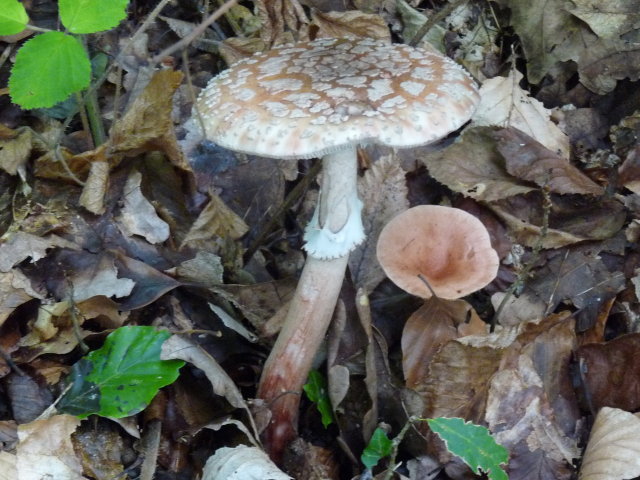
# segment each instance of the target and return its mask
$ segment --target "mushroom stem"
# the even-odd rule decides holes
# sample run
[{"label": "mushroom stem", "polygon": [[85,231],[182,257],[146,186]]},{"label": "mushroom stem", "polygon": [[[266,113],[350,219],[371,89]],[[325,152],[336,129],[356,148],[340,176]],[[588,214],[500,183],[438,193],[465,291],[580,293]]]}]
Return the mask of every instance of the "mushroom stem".
[{"label": "mushroom stem", "polygon": [[258,397],[266,401],[272,413],[271,421],[263,434],[265,447],[273,460],[280,463],[285,447],[296,437],[299,402],[302,388],[307,378],[314,358],[323,340],[333,314],[342,285],[348,260],[349,251],[364,239],[361,215],[362,204],[357,195],[357,161],[355,147],[323,157],[323,176],[319,203],[305,234],[306,248],[309,254],[281,331],[264,367],[258,390]]},{"label": "mushroom stem", "polygon": [[305,249],[311,256],[322,259],[335,258],[348,255],[350,251],[364,240],[364,231],[361,217],[362,203],[358,197],[357,188],[357,153],[356,148],[352,146],[332,154],[324,155],[323,160],[323,177],[319,201],[313,216],[305,232]]},{"label": "mushroom stem", "polygon": [[297,436],[297,423],[300,398],[303,386],[307,379],[314,358],[323,340],[332,316],[342,284],[349,256],[328,260],[322,260],[309,256],[306,262],[282,329],[274,346],[264,366],[258,392],[258,397],[265,400],[272,413],[270,423],[263,433],[263,440],[266,450],[274,461],[280,464],[284,449]]}]

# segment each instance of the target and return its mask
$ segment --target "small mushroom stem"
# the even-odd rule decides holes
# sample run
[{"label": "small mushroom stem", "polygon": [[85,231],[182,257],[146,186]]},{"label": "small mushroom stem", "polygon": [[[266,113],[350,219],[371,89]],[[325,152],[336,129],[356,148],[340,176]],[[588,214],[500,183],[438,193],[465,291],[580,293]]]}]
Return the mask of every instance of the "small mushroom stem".
[{"label": "small mushroom stem", "polygon": [[361,217],[361,203],[357,196],[357,165],[356,152],[354,148],[349,151],[328,155],[323,158],[323,176],[319,204],[305,234],[308,256],[280,334],[264,366],[258,390],[258,397],[265,400],[272,413],[271,421],[263,434],[265,447],[273,460],[280,463],[285,447],[296,437],[299,404],[303,386],[307,379],[312,363],[328,329],[342,285],[348,260],[349,251],[364,239]]}]

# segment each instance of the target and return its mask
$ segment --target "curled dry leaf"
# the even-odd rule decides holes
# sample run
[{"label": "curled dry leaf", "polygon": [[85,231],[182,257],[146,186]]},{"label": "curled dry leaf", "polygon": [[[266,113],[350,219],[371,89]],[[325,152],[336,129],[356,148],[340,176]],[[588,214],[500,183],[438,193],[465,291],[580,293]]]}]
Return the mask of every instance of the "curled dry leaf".
[{"label": "curled dry leaf", "polygon": [[640,476],[640,420],[637,415],[619,409],[604,407],[597,414],[582,461],[581,471],[579,476],[580,480],[620,480],[634,478]]},{"label": "curled dry leaf", "polygon": [[208,459],[203,471],[202,480],[292,480],[290,477],[280,470],[277,467],[261,449],[254,447],[250,447],[242,445],[232,448],[225,447],[218,449],[214,455]]},{"label": "curled dry leaf", "polygon": [[79,249],[77,245],[53,234],[42,237],[19,231],[9,235],[7,239],[0,244],[0,272],[9,272],[14,266],[28,258],[31,258],[31,262],[35,262],[45,257],[48,249],[55,248]]},{"label": "curled dry leaf", "polygon": [[207,205],[202,211],[187,234],[183,242],[182,246],[200,240],[209,240],[216,237],[225,238],[237,239],[244,235],[249,229],[244,221],[228,207],[224,203],[217,194],[210,192],[211,201]]},{"label": "curled dry leaf", "polygon": [[32,288],[30,280],[20,271],[16,269],[5,273],[0,273],[0,325],[2,325],[12,312],[19,306],[35,298],[40,299],[45,298]]},{"label": "curled dry leaf", "polygon": [[548,187],[551,192],[565,194],[603,195],[604,190],[564,158],[549,149],[526,134],[516,129],[510,128],[496,131],[493,135],[498,141],[497,149],[505,157],[507,173],[523,180],[534,183],[542,187]]},{"label": "curled dry leaf", "polygon": [[122,119],[114,125],[111,131],[110,140],[110,151],[112,155],[124,154],[131,155],[141,151],[149,151],[160,150],[164,152],[174,165],[185,170],[190,170],[187,162],[181,149],[178,145],[171,115],[173,106],[172,97],[182,80],[182,73],[168,70],[161,70],[154,75],[142,93],[138,96]]},{"label": "curled dry leaf", "polygon": [[83,480],[82,467],[75,453],[71,439],[72,435],[80,423],[76,417],[69,415],[57,415],[45,420],[37,420],[26,424],[20,425],[18,431],[19,443],[17,447],[17,478],[21,480],[40,480],[44,478],[52,478],[68,480]]},{"label": "curled dry leaf", "polygon": [[32,139],[31,130],[25,128],[20,132],[7,139],[0,138],[0,170],[3,170],[11,175],[19,174],[22,179],[26,179],[26,164],[31,154],[32,144]]},{"label": "curled dry leaf", "polygon": [[109,164],[105,161],[93,161],[91,165],[87,179],[83,188],[79,203],[90,212],[99,215],[105,213],[104,199],[109,183]]},{"label": "curled dry leaf", "polygon": [[618,170],[619,178],[619,182],[634,193],[640,195],[640,146],[636,146],[633,150],[630,151],[625,160]]},{"label": "curled dry leaf", "polygon": [[507,173],[504,159],[497,149],[495,140],[492,135],[495,129],[491,127],[477,127],[467,129],[456,143],[442,150],[425,156],[423,160],[431,175],[439,182],[445,185],[454,191],[479,201],[489,202],[507,198],[532,191],[533,189]]},{"label": "curled dry leaf", "polygon": [[380,15],[364,13],[358,10],[339,12],[323,12],[316,10],[312,10],[312,22],[319,28],[317,38],[372,38],[386,41],[391,43],[391,38],[389,29],[385,21]]},{"label": "curled dry leaf", "polygon": [[158,216],[154,207],[144,196],[141,188],[142,176],[140,172],[136,171],[132,171],[126,181],[123,193],[123,207],[117,219],[121,224],[125,234],[128,236],[139,235],[143,237],[150,243],[154,244],[164,242],[169,238],[170,232],[169,225]]},{"label": "curled dry leaf", "polygon": [[350,253],[349,267],[353,280],[357,287],[363,287],[370,292],[386,277],[375,257],[376,240],[382,229],[390,220],[403,211],[409,208],[409,203],[407,199],[408,191],[405,178],[405,174],[394,156],[389,155],[381,158],[368,169],[360,180],[358,186],[358,193],[364,204],[362,217],[365,231],[367,235],[363,243]]},{"label": "curled dry leaf", "polygon": [[508,77],[496,77],[486,80],[480,89],[481,101],[472,119],[472,125],[479,126],[489,126],[512,127],[531,137],[551,151],[565,159],[569,158],[570,148],[569,139],[550,118],[552,112],[545,108],[543,104],[531,96],[518,85],[524,75],[515,69],[511,69]]},{"label": "curled dry leaf", "polygon": [[447,300],[431,297],[415,312],[408,319],[403,330],[401,342],[402,346],[402,361],[405,383],[408,388],[414,389],[427,381],[430,361],[443,345],[449,341],[466,335],[486,333],[487,326],[479,317],[473,308],[465,300]]}]

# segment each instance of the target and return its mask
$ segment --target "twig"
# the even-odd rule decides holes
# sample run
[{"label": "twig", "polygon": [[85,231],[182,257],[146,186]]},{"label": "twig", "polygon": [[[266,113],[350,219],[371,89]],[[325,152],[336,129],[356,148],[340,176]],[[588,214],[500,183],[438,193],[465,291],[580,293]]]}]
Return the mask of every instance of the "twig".
[{"label": "twig", "polygon": [[229,0],[221,6],[207,18],[204,22],[199,25],[188,35],[184,37],[179,41],[158,54],[151,60],[151,64],[154,65],[162,61],[166,57],[170,55],[174,52],[187,46],[196,38],[202,34],[207,28],[228,11],[237,4],[237,0]]},{"label": "twig", "polygon": [[417,46],[425,35],[428,33],[431,28],[450,14],[458,7],[469,0],[455,0],[449,3],[439,11],[430,16],[428,20],[422,25],[418,31],[408,43],[411,46]]}]

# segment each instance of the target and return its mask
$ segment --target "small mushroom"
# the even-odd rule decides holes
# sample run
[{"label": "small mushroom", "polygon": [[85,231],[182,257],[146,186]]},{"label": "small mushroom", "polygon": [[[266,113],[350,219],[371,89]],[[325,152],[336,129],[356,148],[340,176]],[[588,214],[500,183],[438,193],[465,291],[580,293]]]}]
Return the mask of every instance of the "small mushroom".
[{"label": "small mushroom", "polygon": [[448,207],[431,205],[424,205],[411,208],[393,218],[381,231],[377,245],[377,257],[387,276],[398,286],[409,293],[426,299],[432,297],[432,290],[439,298],[456,299],[465,296],[484,287],[496,277],[499,265],[498,255],[491,245],[489,233],[480,220],[463,210]]},{"label": "small mushroom", "polygon": [[343,280],[349,252],[365,239],[361,217],[362,203],[357,195],[357,145],[373,143],[399,148],[408,148],[434,142],[462,126],[471,116],[479,99],[473,80],[459,65],[444,56],[404,45],[392,45],[372,39],[322,39],[282,46],[238,62],[212,80],[200,96],[196,106],[202,117],[207,138],[231,150],[273,158],[292,159],[322,157],[323,171],[319,202],[304,235],[307,260],[281,332],[264,367],[257,395],[268,402],[273,418],[264,435],[265,445],[273,458],[278,459],[287,443],[295,437],[299,397],[313,360],[329,325]]}]

